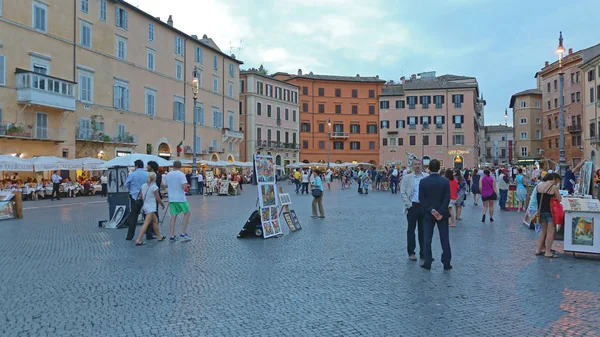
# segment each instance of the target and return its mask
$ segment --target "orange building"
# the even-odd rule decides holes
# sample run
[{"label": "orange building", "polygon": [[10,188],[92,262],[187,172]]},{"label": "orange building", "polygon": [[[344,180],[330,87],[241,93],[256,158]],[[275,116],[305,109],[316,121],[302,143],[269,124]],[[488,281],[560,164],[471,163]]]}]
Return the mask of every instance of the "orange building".
[{"label": "orange building", "polygon": [[305,76],[300,69],[297,75],[292,75],[285,73],[277,73],[273,75],[277,79],[287,81],[300,87],[300,162],[327,162],[329,153],[330,162],[371,162],[379,165],[379,139],[378,135],[379,113],[379,106],[378,97],[385,81],[376,77],[346,76],[314,75],[312,72]]}]

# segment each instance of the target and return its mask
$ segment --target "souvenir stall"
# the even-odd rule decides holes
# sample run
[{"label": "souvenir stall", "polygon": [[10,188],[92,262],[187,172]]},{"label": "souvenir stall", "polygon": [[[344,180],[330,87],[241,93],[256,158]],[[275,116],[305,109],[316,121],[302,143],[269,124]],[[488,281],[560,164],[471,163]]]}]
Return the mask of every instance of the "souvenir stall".
[{"label": "souvenir stall", "polygon": [[579,197],[563,197],[562,203],[565,213],[564,236],[564,252],[570,252],[574,253],[600,254],[600,231],[595,231],[595,225],[600,223],[600,201],[596,199],[592,199],[589,195],[585,198]]}]

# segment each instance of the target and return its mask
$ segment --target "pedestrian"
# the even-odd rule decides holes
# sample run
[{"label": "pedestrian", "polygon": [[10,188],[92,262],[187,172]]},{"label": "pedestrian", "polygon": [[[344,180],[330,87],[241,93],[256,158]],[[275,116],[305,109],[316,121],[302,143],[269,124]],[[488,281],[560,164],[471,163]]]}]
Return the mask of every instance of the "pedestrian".
[{"label": "pedestrian", "polygon": [[497,200],[497,187],[494,178],[490,176],[490,170],[488,169],[483,170],[484,176],[479,182],[479,186],[481,193],[483,204],[483,211],[482,222],[485,222],[486,214],[489,208],[490,219],[490,223],[494,221],[493,217],[494,213],[494,201]]},{"label": "pedestrian", "polygon": [[535,255],[543,255],[549,258],[557,258],[558,256],[552,252],[552,248],[555,232],[555,228],[550,206],[552,197],[556,199],[560,202],[562,198],[558,186],[561,181],[560,175],[555,173],[549,173],[543,178],[543,182],[537,186],[537,191],[536,196],[538,203],[539,220],[541,227],[541,232],[538,237],[537,249],[536,250]]},{"label": "pedestrian", "polygon": [[506,168],[504,168],[501,173],[498,180],[499,198],[500,211],[507,211],[506,205],[507,201],[507,196],[509,188],[509,181],[508,172]]},{"label": "pedestrian", "polygon": [[[204,194],[204,177],[201,171],[198,171],[197,177],[198,181],[199,194],[202,195]],[[240,184],[240,189],[242,189],[241,186],[241,181]]]},{"label": "pedestrian", "polygon": [[434,228],[437,224],[442,250],[441,260],[445,270],[451,270],[451,249],[449,239],[449,228],[448,219],[450,215],[448,208],[450,201],[450,185],[447,180],[439,174],[440,168],[440,162],[436,159],[432,159],[429,164],[430,175],[421,181],[419,187],[419,198],[422,202],[422,208],[424,212],[423,228],[424,230],[424,262],[420,267],[429,271],[433,260],[431,247]]},{"label": "pedestrian", "polygon": [[331,188],[332,177],[332,173],[331,169],[328,169],[325,174],[325,179],[327,183],[328,189],[330,192]]},{"label": "pedestrian", "polygon": [[143,201],[142,209],[145,215],[144,222],[136,241],[136,246],[146,245],[142,238],[149,228],[152,223],[153,231],[158,237],[157,241],[162,241],[167,237],[160,234],[160,230],[158,224],[158,218],[157,216],[158,212],[157,205],[160,204],[164,210],[165,205],[160,196],[159,189],[157,185],[157,174],[151,171],[148,175],[147,182],[141,187],[138,198]]},{"label": "pedestrian", "polygon": [[424,232],[423,228],[424,212],[420,198],[420,182],[429,175],[426,173],[422,172],[422,163],[420,159],[415,158],[412,162],[412,173],[406,175],[402,178],[400,192],[405,215],[406,214],[408,223],[407,232],[407,251],[410,261],[417,261],[415,253],[416,246],[415,239],[415,229],[417,229],[420,254],[420,258],[424,259],[424,253],[423,238]]},{"label": "pedestrian", "polygon": [[446,179],[448,179],[450,190],[450,202],[448,206],[448,210],[450,214],[449,219],[449,227],[455,227],[454,212],[453,208],[456,206],[456,202],[458,198],[458,191],[459,187],[457,179],[455,179],[453,171],[451,169],[447,169],[444,175]]},{"label": "pedestrian", "polygon": [[474,205],[478,206],[478,201],[481,194],[480,187],[480,185],[481,175],[479,174],[480,170],[476,169],[474,169],[472,177],[471,191],[473,194]]},{"label": "pedestrian", "polygon": [[102,197],[106,197],[107,195],[108,177],[106,175],[106,173],[103,173],[100,178],[102,191],[101,189],[101,195]]},{"label": "pedestrian", "polygon": [[[159,197],[162,201],[162,194],[160,190],[160,189],[163,185],[162,175],[159,172],[159,167],[157,162],[153,161],[149,161],[147,164],[147,171],[150,172],[155,173],[155,180],[154,178],[155,183],[158,188],[158,191]],[[160,221],[158,210],[154,212],[158,223]],[[147,231],[154,235],[155,234],[152,227],[149,227]],[[158,198],[156,204],[156,209],[158,209]],[[148,213],[143,213],[146,214]]]},{"label": "pedestrian", "polygon": [[295,193],[296,191],[296,194],[300,193],[301,183],[301,174],[299,169],[296,169],[294,173],[294,182],[296,186]]},{"label": "pedestrian", "polygon": [[167,174],[166,181],[170,205],[169,204],[171,218],[170,225],[170,241],[173,242],[176,240],[175,233],[175,227],[177,216],[183,213],[183,222],[182,233],[179,238],[186,242],[192,239],[187,232],[187,228],[189,221],[191,215],[188,202],[187,201],[185,191],[189,186],[186,176],[183,172],[181,172],[182,165],[180,161],[176,160],[173,164],[174,169]]},{"label": "pedestrian", "polygon": [[325,218],[325,215],[322,202],[323,196],[323,185],[321,177],[320,178],[321,173],[317,168],[312,172],[314,179],[312,190],[313,199],[312,204],[312,218]]},{"label": "pedestrian", "polygon": [[366,195],[368,195],[369,188],[371,188],[372,181],[371,176],[365,167],[361,176],[361,184],[362,192]]},{"label": "pedestrian", "polygon": [[528,184],[523,174],[523,170],[522,168],[518,168],[517,170],[518,174],[515,178],[515,182],[517,183],[516,195],[519,202],[518,212],[519,211],[520,212],[525,210],[525,203],[527,194],[527,190]]},{"label": "pedestrian", "polygon": [[570,166],[567,166],[563,182],[563,189],[568,191],[568,193],[572,195],[575,191],[574,186],[576,178],[575,173],[577,173],[585,163],[586,161],[587,160],[582,160],[581,162],[572,169],[571,168]]},{"label": "pedestrian", "polygon": [[393,194],[397,194],[398,179],[399,174],[398,169],[394,167],[390,178],[390,185],[391,193]]},{"label": "pedestrian", "polygon": [[466,198],[468,191],[467,183],[463,176],[459,172],[455,172],[455,180],[456,178],[458,182],[458,186],[457,199],[455,204],[456,214],[456,220],[462,220],[462,209],[464,206],[464,202]]},{"label": "pedestrian", "polygon": [[307,170],[303,170],[301,179],[302,179],[301,183],[302,185],[301,194],[303,195],[304,193],[309,194],[308,188],[309,182],[309,175]]},{"label": "pedestrian", "polygon": [[52,188],[51,201],[53,201],[55,197],[57,200],[61,200],[59,196],[59,188],[61,183],[63,179],[62,178],[59,174],[59,170],[55,170],[57,171],[54,171],[51,178],[53,186]]},{"label": "pedestrian", "polygon": [[342,175],[341,178],[342,191],[343,190],[345,190],[347,181],[347,179],[346,175]]},{"label": "pedestrian", "polygon": [[[136,160],[134,163],[135,170],[128,175],[125,182],[125,186],[128,188],[130,196],[131,208],[128,220],[129,222],[129,226],[126,240],[133,240],[139,216],[143,206],[143,200],[138,197],[142,186],[146,183],[148,176],[148,172],[144,170],[144,164],[142,160]],[[153,236],[151,232],[147,232],[146,235],[147,240],[153,239]]]}]

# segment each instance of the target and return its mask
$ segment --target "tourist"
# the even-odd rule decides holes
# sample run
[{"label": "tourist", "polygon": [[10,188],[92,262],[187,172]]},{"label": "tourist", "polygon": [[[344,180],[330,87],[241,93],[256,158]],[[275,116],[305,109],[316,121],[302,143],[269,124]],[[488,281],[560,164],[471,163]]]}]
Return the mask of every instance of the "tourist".
[{"label": "tourist", "polygon": [[101,191],[101,195],[102,197],[106,197],[107,196],[108,178],[106,175],[106,173],[103,173],[100,178],[102,190]]},{"label": "tourist", "polygon": [[347,177],[346,175],[342,175],[341,178],[341,182],[342,190],[345,190],[346,188],[347,181]]},{"label": "tourist", "polygon": [[390,185],[391,193],[393,194],[397,194],[398,181],[399,177],[399,173],[397,168],[395,167],[394,167],[391,173],[390,180]]},{"label": "tourist", "polygon": [[527,190],[528,184],[523,174],[523,169],[519,167],[517,171],[518,173],[515,179],[515,180],[517,184],[516,194],[517,198],[519,201],[519,206],[518,211],[520,212],[525,210],[525,206],[524,204],[526,200],[527,194]]},{"label": "tourist", "polygon": [[323,187],[322,180],[320,176],[321,172],[317,168],[312,172],[314,179],[312,190],[313,197],[312,206],[312,218],[325,218],[325,215],[322,202],[323,196]]},{"label": "tourist", "polygon": [[478,206],[478,201],[481,194],[480,187],[480,183],[481,175],[479,174],[480,170],[476,169],[474,169],[472,177],[471,192],[473,193],[474,205]]},{"label": "tourist", "polygon": [[416,261],[415,251],[416,247],[415,238],[415,229],[418,229],[418,238],[420,253],[420,258],[424,259],[423,240],[424,231],[423,229],[424,209],[422,208],[420,198],[419,200],[420,181],[429,175],[426,173],[422,172],[422,160],[414,158],[412,162],[412,173],[409,174],[403,177],[400,190],[404,211],[407,217],[408,224],[407,231],[407,250],[410,261]]},{"label": "tourist", "polygon": [[59,170],[55,170],[57,171],[54,171],[51,178],[52,182],[52,191],[51,200],[52,202],[55,198],[60,201],[59,192],[59,188],[61,183],[63,179],[62,178],[59,174]]},{"label": "tourist", "polygon": [[180,161],[176,160],[173,164],[174,169],[167,174],[166,180],[166,184],[168,188],[168,194],[170,205],[171,222],[170,223],[170,241],[173,242],[176,240],[175,233],[175,227],[177,216],[182,213],[184,214],[183,219],[183,224],[182,233],[179,238],[185,241],[191,240],[191,238],[187,232],[187,228],[189,221],[191,215],[185,192],[189,185],[185,175],[181,170],[182,165]]},{"label": "tourist", "polygon": [[332,177],[333,171],[332,173],[331,169],[328,169],[325,174],[325,179],[327,183],[328,189],[330,192],[331,188]]},{"label": "tourist", "polygon": [[466,181],[460,171],[455,171],[455,178],[458,182],[458,186],[457,199],[455,204],[456,214],[456,220],[462,220],[462,209],[464,206],[464,202],[466,198],[468,191],[468,186]]},{"label": "tourist", "polygon": [[449,239],[449,230],[448,219],[450,216],[448,209],[450,202],[450,185],[447,179],[439,175],[440,167],[440,162],[434,159],[429,162],[430,175],[422,180],[419,185],[419,198],[424,214],[424,219],[423,223],[424,235],[423,247],[424,253],[424,262],[420,267],[429,271],[433,260],[431,248],[434,228],[437,225],[441,243],[442,251],[441,261],[446,271],[452,269],[451,262],[451,251]]},{"label": "tourist", "polygon": [[459,187],[457,179],[455,179],[453,171],[451,169],[447,169],[444,174],[445,178],[449,180],[450,194],[450,202],[448,206],[448,210],[450,214],[449,219],[449,227],[455,227],[454,212],[453,208],[456,204],[458,197],[458,191]]},{"label": "tourist", "polygon": [[489,208],[490,218],[490,222],[494,221],[493,217],[494,213],[494,201],[497,200],[497,187],[494,178],[490,176],[490,170],[486,168],[483,172],[484,174],[483,178],[480,179],[479,184],[479,190],[480,188],[483,204],[483,211],[482,222],[485,222],[486,214]]},{"label": "tourist", "polygon": [[541,228],[541,232],[538,238],[538,243],[535,255],[540,255],[544,254],[545,257],[552,258],[559,257],[551,251],[555,232],[555,228],[550,206],[552,197],[560,201],[562,198],[558,186],[561,181],[560,175],[553,173],[549,173],[543,178],[543,182],[537,186],[536,198],[538,202],[539,219]]},{"label": "tourist", "polygon": [[361,176],[361,183],[362,193],[365,193],[363,194],[368,195],[368,192],[371,187],[372,183],[371,175],[369,173],[365,167]]},{"label": "tourist", "polygon": [[[198,171],[197,177],[198,181],[198,193],[201,195],[205,194],[204,193],[204,177],[201,171]],[[240,184],[241,186],[241,183]]]},{"label": "tourist", "polygon": [[[143,202],[142,209],[145,215],[144,222],[137,239],[135,245],[139,246],[147,244],[143,241],[143,237],[152,222],[153,231],[158,237],[157,241],[163,241],[166,237],[160,234],[160,230],[158,224],[158,212],[157,205],[160,204],[164,210],[165,205],[160,196],[159,188],[157,180],[157,174],[151,171],[148,175],[147,181],[141,188],[138,196]],[[156,162],[148,162],[152,163],[156,164]]]},{"label": "tourist", "polygon": [[[133,240],[134,237],[139,215],[142,209],[143,201],[138,198],[141,188],[146,182],[148,178],[148,172],[144,170],[144,164],[142,160],[136,160],[134,163],[135,171],[131,172],[126,178],[125,185],[129,191],[131,202],[131,209],[128,220],[129,220],[129,226],[126,240]],[[152,233],[146,233],[146,237],[149,241],[153,238]]]},{"label": "tourist", "polygon": [[[147,171],[150,172],[155,173],[156,177],[154,180],[158,188],[158,194],[160,199],[162,199],[162,194],[160,189],[163,185],[163,180],[162,176],[159,172],[159,167],[157,162],[153,161],[149,161],[147,164]],[[157,221],[158,222],[160,222],[159,214],[157,210],[155,213]],[[149,228],[149,232],[153,234],[154,234],[152,228]],[[158,198],[157,201],[156,209],[158,209]]]},{"label": "tourist", "polygon": [[303,193],[309,194],[308,188],[309,182],[309,174],[307,169],[303,170],[301,180],[301,194],[305,194]]},{"label": "tourist", "polygon": [[507,196],[509,188],[509,181],[508,172],[506,168],[504,168],[501,172],[498,179],[499,199],[500,210],[505,211],[507,211],[506,205],[507,201]]},{"label": "tourist", "polygon": [[302,174],[300,173],[300,169],[296,169],[294,173],[294,182],[296,186],[295,193],[296,191],[296,194],[300,193],[301,184]]}]

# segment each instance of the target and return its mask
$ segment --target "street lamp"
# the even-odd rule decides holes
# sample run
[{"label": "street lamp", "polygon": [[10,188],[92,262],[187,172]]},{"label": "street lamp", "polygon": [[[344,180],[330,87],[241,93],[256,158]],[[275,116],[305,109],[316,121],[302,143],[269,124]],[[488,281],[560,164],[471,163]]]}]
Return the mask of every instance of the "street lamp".
[{"label": "street lamp", "polygon": [[193,80],[192,84],[193,94],[193,149],[192,170],[190,194],[197,194],[199,190],[198,187],[197,156],[197,109],[196,104],[198,96],[199,88],[199,82],[198,73],[194,68],[193,75]]},{"label": "street lamp", "polygon": [[508,140],[507,134],[508,132],[508,125],[507,127],[508,116],[507,109],[505,109],[505,116],[504,114],[505,120],[505,161],[505,165],[508,166],[509,162]]},{"label": "street lamp", "polygon": [[327,167],[329,170],[330,166],[330,151],[331,133],[331,121],[332,120],[328,119],[328,138],[327,142],[328,146],[328,158]]},{"label": "street lamp", "polygon": [[560,173],[562,177],[566,172],[565,144],[565,133],[564,129],[565,127],[564,104],[564,73],[562,67],[562,62],[563,54],[565,51],[563,44],[562,30],[559,36],[559,44],[555,52],[559,55],[559,71],[560,93],[560,111],[559,115],[560,121],[560,128],[559,126],[560,134],[560,150],[559,159]]}]

